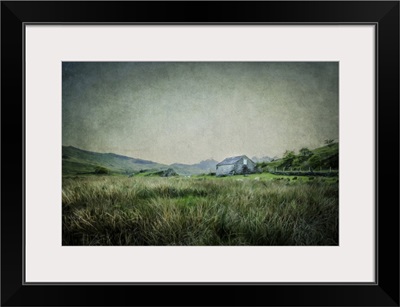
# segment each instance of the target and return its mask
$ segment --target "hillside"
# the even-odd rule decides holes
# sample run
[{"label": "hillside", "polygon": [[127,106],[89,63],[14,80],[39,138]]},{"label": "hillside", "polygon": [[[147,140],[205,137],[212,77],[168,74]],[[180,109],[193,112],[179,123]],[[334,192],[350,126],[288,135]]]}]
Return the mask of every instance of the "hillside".
[{"label": "hillside", "polygon": [[169,165],[162,164],[147,160],[139,159],[116,154],[114,153],[100,153],[83,150],[72,146],[62,146],[62,170],[64,175],[89,174],[93,174],[101,170],[113,173],[125,174],[142,173],[146,172],[148,173],[157,172],[171,168],[177,173],[181,175],[191,175],[207,173],[215,171],[216,160],[205,160],[193,165],[176,163]]},{"label": "hillside", "polygon": [[275,160],[271,162],[266,162],[258,163],[258,165],[263,171],[267,171],[276,169],[276,168],[280,169],[305,170],[309,169],[312,170],[328,170],[326,169],[338,170],[339,164],[339,143],[333,143],[312,150],[305,148],[300,149],[297,153],[293,151],[286,151],[282,158]]},{"label": "hillside", "polygon": [[94,173],[97,167],[101,167],[105,168],[114,173],[130,173],[137,172],[141,170],[156,169],[167,168],[167,165],[156,163],[151,161],[133,158],[112,153],[100,153],[83,150],[72,146],[62,146],[62,158],[63,174],[75,174]]},{"label": "hillside", "polygon": [[175,163],[170,165],[176,172],[182,175],[188,175],[201,174],[206,173],[215,172],[216,168],[217,161],[210,159],[209,160],[205,160],[200,162],[200,163],[189,165],[190,164],[185,164]]}]

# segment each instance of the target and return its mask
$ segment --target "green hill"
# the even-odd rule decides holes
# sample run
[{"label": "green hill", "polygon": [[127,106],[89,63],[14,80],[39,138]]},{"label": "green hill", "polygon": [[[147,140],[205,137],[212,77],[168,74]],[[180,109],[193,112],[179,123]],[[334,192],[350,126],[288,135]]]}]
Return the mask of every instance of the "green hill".
[{"label": "green hill", "polygon": [[151,161],[133,158],[112,153],[98,153],[84,150],[70,146],[62,146],[62,167],[63,175],[70,174],[86,174],[102,172],[102,168],[107,170],[111,173],[118,173],[127,174],[144,170],[167,168],[167,166],[162,164],[156,163]]},{"label": "green hill", "polygon": [[333,143],[328,145],[311,150],[307,148],[300,149],[297,153],[293,151],[286,151],[282,158],[269,162],[258,163],[257,165],[264,171],[268,171],[277,169],[296,170],[328,170],[326,169],[338,170],[339,164],[339,143]]},{"label": "green hill", "polygon": [[72,146],[62,146],[62,169],[63,175],[96,174],[104,174],[108,173],[121,174],[128,174],[139,173],[143,175],[145,173],[152,174],[172,168],[178,175],[191,175],[207,173],[207,172],[214,171],[217,161],[213,160],[204,160],[199,163],[190,165],[186,164],[176,163],[169,165],[162,164],[151,161],[129,157],[112,153],[100,153],[83,150]]}]

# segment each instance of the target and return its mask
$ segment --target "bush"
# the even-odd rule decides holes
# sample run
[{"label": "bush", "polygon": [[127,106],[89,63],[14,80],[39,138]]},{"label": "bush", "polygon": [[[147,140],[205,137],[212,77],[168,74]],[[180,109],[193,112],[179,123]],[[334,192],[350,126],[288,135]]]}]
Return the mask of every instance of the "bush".
[{"label": "bush", "polygon": [[96,166],[94,173],[97,174],[109,174],[110,172],[107,168],[103,167],[99,167],[101,166],[97,167]]}]

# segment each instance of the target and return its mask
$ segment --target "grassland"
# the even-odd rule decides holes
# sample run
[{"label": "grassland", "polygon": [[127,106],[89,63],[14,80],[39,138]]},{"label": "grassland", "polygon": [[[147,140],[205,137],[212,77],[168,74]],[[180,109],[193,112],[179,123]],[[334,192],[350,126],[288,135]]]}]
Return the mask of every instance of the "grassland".
[{"label": "grassland", "polygon": [[125,176],[63,176],[62,200],[63,224],[63,245],[202,245],[338,245],[338,185],[337,178],[281,177],[264,173],[247,176],[235,176],[219,178],[209,176],[175,177],[166,178],[141,176],[129,178]]}]

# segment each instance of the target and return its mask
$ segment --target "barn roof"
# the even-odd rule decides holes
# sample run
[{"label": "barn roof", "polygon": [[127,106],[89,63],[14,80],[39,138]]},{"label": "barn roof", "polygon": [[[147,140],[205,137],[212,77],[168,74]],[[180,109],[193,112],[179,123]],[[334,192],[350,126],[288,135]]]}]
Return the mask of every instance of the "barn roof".
[{"label": "barn roof", "polygon": [[249,160],[250,160],[247,156],[243,155],[241,155],[239,156],[229,157],[218,163],[217,165],[229,165],[234,164],[242,158],[244,157],[248,159]]}]

